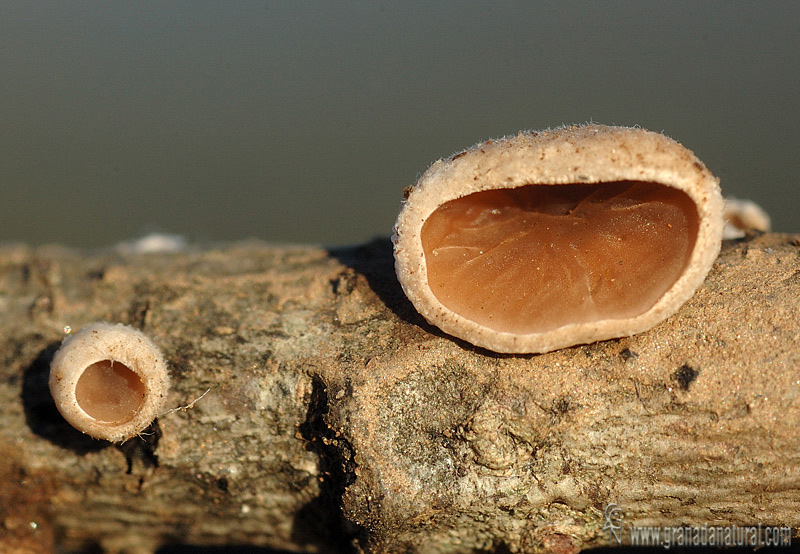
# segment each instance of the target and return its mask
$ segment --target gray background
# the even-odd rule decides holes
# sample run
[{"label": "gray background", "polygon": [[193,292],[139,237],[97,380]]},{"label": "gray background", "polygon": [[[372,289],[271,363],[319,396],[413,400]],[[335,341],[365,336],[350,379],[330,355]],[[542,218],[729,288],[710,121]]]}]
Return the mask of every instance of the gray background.
[{"label": "gray background", "polygon": [[390,233],[403,187],[415,181],[431,162],[478,141],[519,131],[587,121],[640,126],[665,132],[693,150],[722,181],[724,194],[754,199],[770,213],[777,231],[800,231],[797,153],[800,142],[800,3],[680,2],[525,3],[453,2],[340,3],[260,2],[0,2],[0,240],[99,247],[154,231],[180,233],[192,241],[221,241],[255,237],[277,242],[351,243]]}]

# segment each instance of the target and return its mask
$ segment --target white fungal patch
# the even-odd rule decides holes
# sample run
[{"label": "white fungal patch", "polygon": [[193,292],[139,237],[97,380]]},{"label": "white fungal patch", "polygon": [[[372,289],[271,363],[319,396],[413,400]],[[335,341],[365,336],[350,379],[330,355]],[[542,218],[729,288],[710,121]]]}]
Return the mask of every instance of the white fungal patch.
[{"label": "white fungal patch", "polygon": [[52,360],[49,383],[52,396],[60,413],[75,428],[96,438],[117,442],[122,442],[144,430],[161,413],[169,386],[169,378],[163,354],[153,342],[140,331],[121,324],[94,323],[67,337]]},{"label": "white fungal patch", "polygon": [[187,246],[187,241],[185,237],[176,234],[152,233],[137,239],[118,243],[115,248],[119,253],[132,255],[141,254],[170,253],[177,253],[185,250]]}]

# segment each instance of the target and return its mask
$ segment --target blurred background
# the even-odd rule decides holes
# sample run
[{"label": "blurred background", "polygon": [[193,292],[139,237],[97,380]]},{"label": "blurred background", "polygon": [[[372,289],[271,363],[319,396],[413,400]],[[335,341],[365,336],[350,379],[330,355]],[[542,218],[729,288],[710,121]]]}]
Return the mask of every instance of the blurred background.
[{"label": "blurred background", "polygon": [[336,3],[213,1],[169,2],[21,2],[0,0],[0,242],[57,243],[81,247],[103,247],[152,232],[178,233],[192,242],[217,242],[255,237],[273,242],[354,243],[390,233],[403,191],[434,161],[481,140],[532,129],[584,122],[641,126],[668,134],[693,150],[722,181],[724,195],[753,199],[767,210],[777,231],[800,231],[798,167],[800,138],[800,2],[448,2]]}]

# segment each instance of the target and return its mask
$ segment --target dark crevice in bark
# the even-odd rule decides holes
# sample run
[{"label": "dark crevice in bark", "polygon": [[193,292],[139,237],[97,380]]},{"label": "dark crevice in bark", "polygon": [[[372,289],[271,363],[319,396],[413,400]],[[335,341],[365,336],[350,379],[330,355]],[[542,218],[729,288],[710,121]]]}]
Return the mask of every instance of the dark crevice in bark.
[{"label": "dark crevice in bark", "polygon": [[326,419],[329,409],[327,387],[321,377],[314,376],[312,382],[312,391],[305,422],[299,426],[300,435],[307,441],[307,448],[319,456],[320,494],[300,510],[294,519],[293,540],[302,544],[315,544],[322,552],[353,553],[358,549],[356,545],[363,544],[365,531],[345,518],[342,512],[342,498],[347,487],[355,481],[355,465],[353,448],[347,440],[337,434],[328,426]]},{"label": "dark crevice in bark", "polygon": [[156,452],[159,440],[163,436],[157,419],[141,433],[116,446],[122,452],[126,459],[127,467],[127,474],[133,473],[135,461],[140,461],[144,468],[151,468],[155,469],[159,467],[158,456]]}]

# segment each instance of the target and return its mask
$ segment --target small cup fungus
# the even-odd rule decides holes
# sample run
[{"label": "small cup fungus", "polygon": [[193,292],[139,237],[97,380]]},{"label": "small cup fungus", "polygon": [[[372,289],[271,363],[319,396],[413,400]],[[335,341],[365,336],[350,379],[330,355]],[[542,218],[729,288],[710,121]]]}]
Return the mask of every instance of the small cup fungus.
[{"label": "small cup fungus", "polygon": [[448,333],[484,348],[507,353],[539,353],[579,344],[635,334],[647,330],[676,312],[701,284],[720,251],[723,203],[717,180],[689,149],[660,134],[637,128],[585,125],[528,133],[478,144],[448,159],[435,162],[408,193],[394,229],[395,264],[398,278],[407,296],[426,319]]},{"label": "small cup fungus", "polygon": [[75,428],[94,437],[114,442],[122,442],[144,430],[159,414],[162,409],[169,386],[169,377],[163,355],[155,344],[140,331],[121,324],[94,323],[66,338],[52,360],[49,383],[51,393],[61,414]]}]

